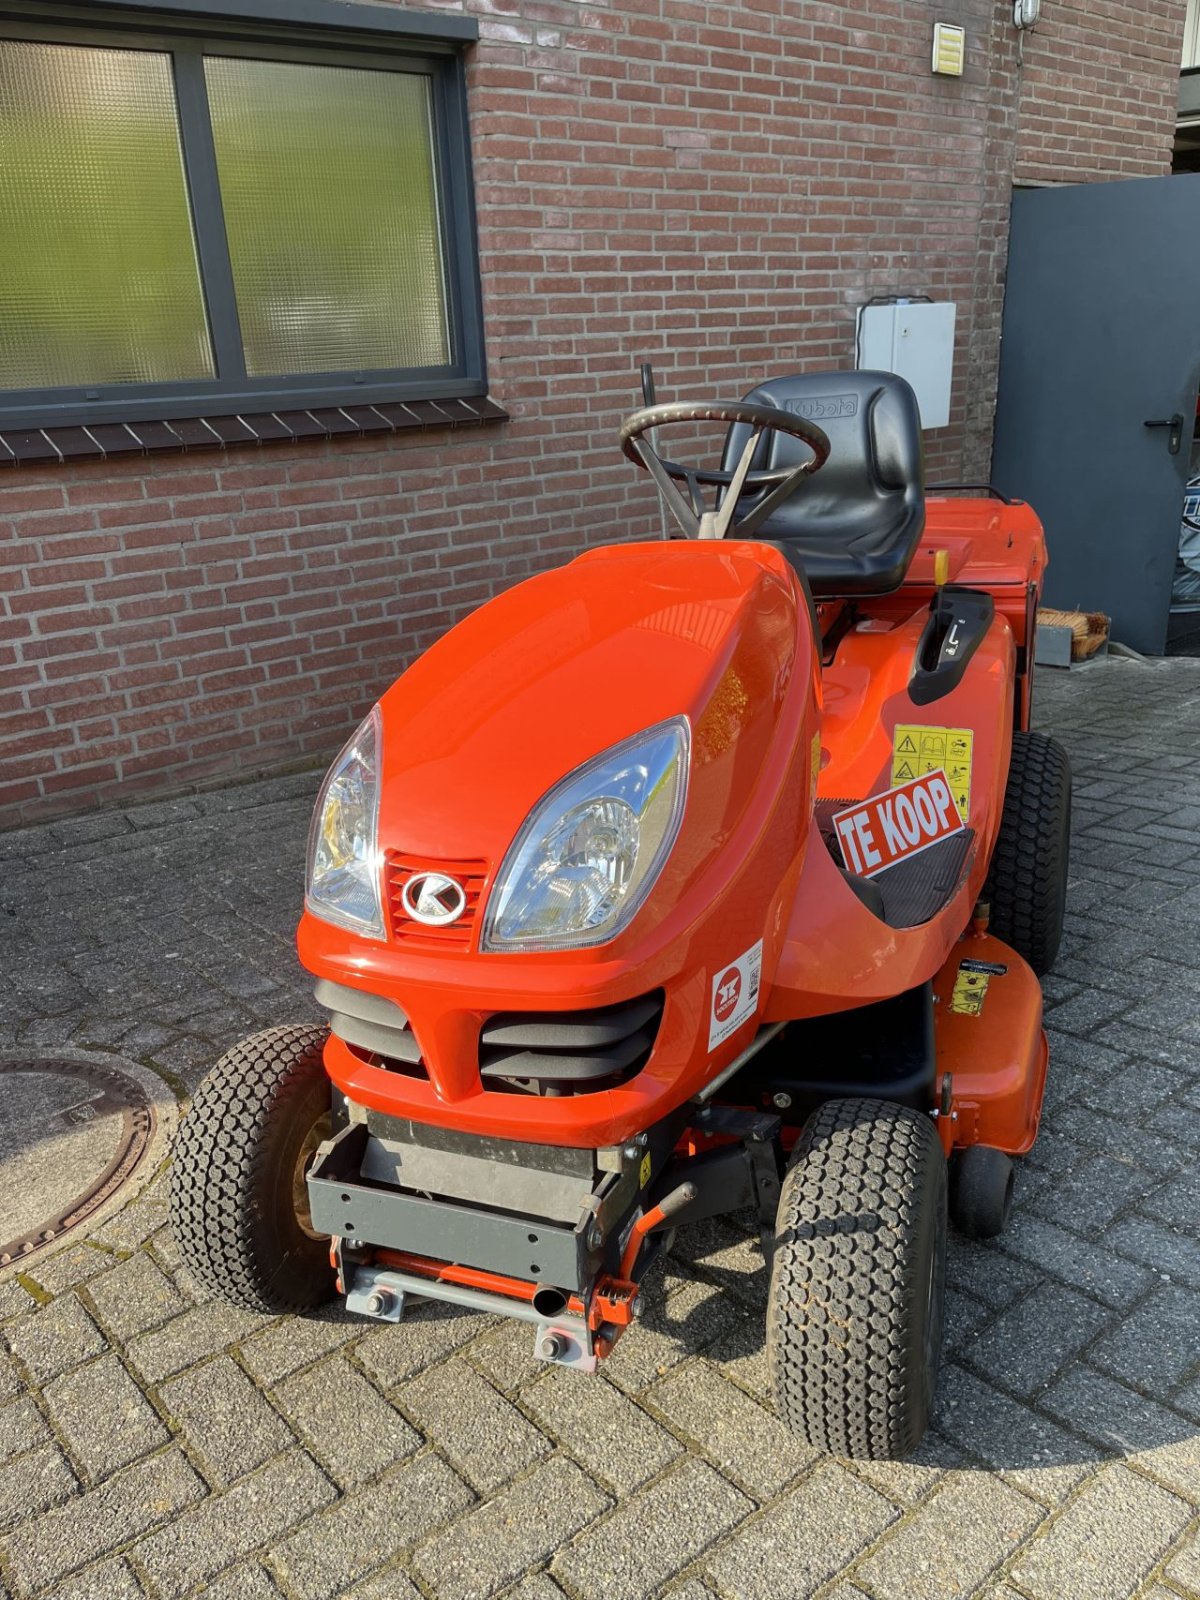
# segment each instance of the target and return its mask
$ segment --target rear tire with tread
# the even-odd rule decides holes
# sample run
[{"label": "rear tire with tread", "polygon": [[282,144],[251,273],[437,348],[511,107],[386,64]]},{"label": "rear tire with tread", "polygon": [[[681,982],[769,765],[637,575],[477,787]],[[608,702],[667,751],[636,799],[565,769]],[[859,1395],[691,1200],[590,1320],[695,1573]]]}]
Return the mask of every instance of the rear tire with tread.
[{"label": "rear tire with tread", "polygon": [[1060,945],[1067,889],[1071,806],[1071,772],[1068,754],[1056,740],[1035,732],[1015,732],[1001,824],[982,898],[990,907],[989,930],[1019,953],[1039,977],[1051,970]]},{"label": "rear tire with tread", "polygon": [[872,1460],[900,1459],[916,1448],[925,1432],[934,1394],[941,1344],[947,1222],[946,1161],[930,1117],[890,1102],[850,1099],[826,1102],[811,1117],[798,1140],[781,1193],[768,1304],[767,1347],[778,1413],[787,1426],[817,1449],[840,1456]]},{"label": "rear tire with tread", "polygon": [[307,1146],[329,1127],[332,1089],[323,1067],[324,1026],[294,1025],[261,1032],[230,1049],[202,1082],[175,1138],[169,1199],[172,1222],[185,1267],[209,1290],[248,1310],[277,1313],[307,1309],[329,1300],[335,1292],[327,1239],[312,1236],[298,1207]]}]

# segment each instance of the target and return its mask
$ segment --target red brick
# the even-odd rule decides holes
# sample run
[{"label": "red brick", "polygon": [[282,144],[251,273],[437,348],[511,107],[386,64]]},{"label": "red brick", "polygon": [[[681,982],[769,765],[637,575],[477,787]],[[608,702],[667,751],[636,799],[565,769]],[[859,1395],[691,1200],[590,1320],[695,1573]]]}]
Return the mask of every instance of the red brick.
[{"label": "red brick", "polygon": [[72,770],[60,769],[50,773],[41,780],[43,788],[49,796],[70,791],[82,809],[88,805],[88,791],[94,792],[99,785],[106,781],[115,780],[119,771],[113,762],[92,766],[80,767]]},{"label": "red brick", "polygon": [[82,656],[77,653],[48,658],[42,661],[40,669],[41,678],[48,682],[58,680],[85,681],[95,681],[97,675],[119,667],[125,658],[122,653],[114,650],[101,651],[91,648]]},{"label": "red brick", "polygon": [[146,499],[146,487],[144,479],[139,476],[110,481],[98,480],[89,473],[75,481],[70,481],[65,485],[67,503],[71,506],[90,507],[139,501]]},{"label": "red brick", "polygon": [[[39,734],[50,727],[49,718],[44,711],[22,711],[20,697],[0,693],[0,742],[5,758],[18,752],[17,734]],[[39,748],[36,740],[26,740],[23,746],[28,749]]]},{"label": "red brick", "polygon": [[93,629],[112,620],[112,612],[107,608],[79,606],[73,604],[61,611],[45,611],[39,616],[38,627],[43,634],[63,633],[81,629]]},{"label": "red brick", "polygon": [[60,483],[35,484],[19,482],[7,484],[0,493],[0,507],[6,516],[14,516],[18,513],[60,508],[65,504],[64,486]]}]

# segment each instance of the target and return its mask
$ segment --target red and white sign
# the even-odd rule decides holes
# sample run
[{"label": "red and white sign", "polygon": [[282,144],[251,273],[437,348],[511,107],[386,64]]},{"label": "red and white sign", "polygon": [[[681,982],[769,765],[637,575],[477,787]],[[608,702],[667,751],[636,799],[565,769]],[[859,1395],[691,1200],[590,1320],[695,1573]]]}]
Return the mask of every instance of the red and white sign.
[{"label": "red and white sign", "polygon": [[760,987],[762,959],[762,943],[761,939],[734,962],[719,970],[713,977],[710,1014],[709,1051],[713,1050],[737,1029],[756,1010]]},{"label": "red and white sign", "polygon": [[944,772],[939,770],[919,777],[835,814],[833,822],[843,861],[850,872],[869,878],[962,830],[964,824]]},{"label": "red and white sign", "polygon": [[715,1020],[719,1023],[725,1023],[736,1009],[743,985],[740,967],[734,966],[719,976],[714,1000],[713,1013]]}]

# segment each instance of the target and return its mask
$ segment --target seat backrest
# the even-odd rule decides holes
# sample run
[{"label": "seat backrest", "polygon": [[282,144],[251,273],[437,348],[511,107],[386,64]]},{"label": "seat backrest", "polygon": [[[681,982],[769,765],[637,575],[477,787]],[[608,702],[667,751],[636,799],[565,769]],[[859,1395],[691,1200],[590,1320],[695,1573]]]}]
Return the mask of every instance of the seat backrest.
[{"label": "seat backrest", "polygon": [[[854,371],[792,375],[763,383],[745,396],[745,401],[789,411],[818,424],[829,436],[831,447],[827,463],[763,524],[754,537],[781,545],[802,566],[816,596],[885,593],[900,586],[924,528],[924,503],[921,428],[916,397],[906,380],[885,372]],[[800,464],[811,454],[799,440],[772,431],[761,441],[753,466],[760,470]],[[751,430],[737,423],[729,430],[722,464],[727,471],[735,467]]]}]

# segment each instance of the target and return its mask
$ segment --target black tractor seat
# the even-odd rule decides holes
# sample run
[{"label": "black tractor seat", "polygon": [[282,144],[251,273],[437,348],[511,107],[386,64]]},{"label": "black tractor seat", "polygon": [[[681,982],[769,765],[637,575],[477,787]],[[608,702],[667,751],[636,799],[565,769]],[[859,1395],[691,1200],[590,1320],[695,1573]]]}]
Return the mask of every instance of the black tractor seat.
[{"label": "black tractor seat", "polygon": [[[780,547],[805,573],[816,599],[888,593],[901,585],[925,526],[921,426],[916,398],[908,382],[895,375],[871,370],[791,375],[760,385],[744,397],[746,402],[785,410],[817,423],[829,436],[831,448],[827,463],[772,515],[753,536]],[[765,434],[753,459],[752,470],[771,470],[800,464],[811,454],[802,442],[773,431]],[[749,426],[738,423],[729,428],[722,467],[733,471],[749,436]],[[739,512],[750,511],[756,497],[743,495]]]}]

